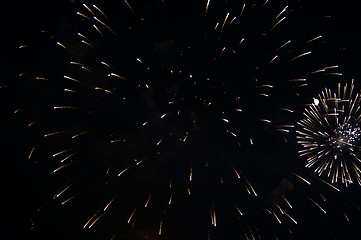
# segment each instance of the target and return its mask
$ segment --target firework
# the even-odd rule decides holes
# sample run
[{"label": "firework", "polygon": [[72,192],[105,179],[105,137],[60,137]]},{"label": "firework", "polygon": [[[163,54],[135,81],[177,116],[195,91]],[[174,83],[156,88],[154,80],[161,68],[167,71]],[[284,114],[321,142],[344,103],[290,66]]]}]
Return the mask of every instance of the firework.
[{"label": "firework", "polygon": [[361,115],[360,108],[360,95],[355,89],[353,80],[351,84],[343,86],[338,84],[337,92],[333,92],[327,88],[315,98],[313,103],[305,109],[304,118],[297,124],[302,128],[297,133],[298,143],[304,148],[298,152],[307,159],[306,167],[311,168],[320,175],[326,175],[334,183],[340,181],[347,186],[354,182],[361,184],[360,177],[360,139],[361,129],[359,124]]},{"label": "firework", "polygon": [[[27,125],[39,138],[30,144],[28,158],[35,159],[42,153],[54,161],[45,160],[59,186],[52,199],[55,203],[70,209],[66,220],[73,219],[73,226],[81,226],[81,234],[88,236],[97,234],[97,229],[105,229],[105,235],[110,237],[137,238],[164,236],[178,238],[213,236],[221,232],[239,235],[235,228],[228,227],[225,212],[233,216],[229,221],[241,227],[245,238],[257,238],[261,235],[276,234],[273,230],[260,234],[263,226],[285,223],[292,226],[299,224],[290,194],[294,187],[288,179],[268,185],[269,177],[276,171],[274,166],[279,160],[272,156],[279,147],[275,139],[294,128],[287,120],[293,111],[291,102],[311,80],[322,74],[337,74],[337,66],[321,66],[303,67],[305,60],[313,56],[310,50],[318,46],[319,35],[304,42],[306,49],[298,49],[296,44],[281,34],[290,10],[287,5],[273,7],[269,2],[240,4],[207,1],[201,6],[195,3],[184,6],[177,1],[173,3],[148,1],[142,4],[131,1],[123,1],[114,5],[103,3],[104,7],[89,3],[76,3],[75,21],[68,25],[77,27],[53,34],[42,32],[39,43],[46,42],[54,56],[41,71],[30,71],[19,75],[20,80],[31,85],[23,91],[36,98],[34,106],[23,105],[18,115],[35,108],[35,112],[27,116]],[[324,208],[315,197],[307,200],[324,213]],[[309,181],[299,175],[294,175],[309,186]],[[171,229],[185,233],[175,236]],[[22,46],[21,50],[32,50]]]}]

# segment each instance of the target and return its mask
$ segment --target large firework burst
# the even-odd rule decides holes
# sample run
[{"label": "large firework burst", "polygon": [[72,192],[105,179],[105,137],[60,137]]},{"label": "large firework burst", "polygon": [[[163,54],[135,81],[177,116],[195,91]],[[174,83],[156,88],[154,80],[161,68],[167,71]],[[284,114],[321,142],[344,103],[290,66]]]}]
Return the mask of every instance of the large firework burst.
[{"label": "large firework burst", "polygon": [[[54,204],[68,206],[68,216],[77,232],[81,227],[87,236],[137,238],[162,236],[178,238],[201,237],[227,233],[254,239],[261,235],[275,234],[277,227],[261,231],[263,224],[298,223],[288,193],[294,189],[293,184],[279,174],[277,150],[283,144],[273,140],[294,127],[287,120],[292,111],[292,101],[311,80],[323,74],[337,75],[337,66],[307,65],[305,59],[313,57],[310,49],[320,46],[321,35],[311,36],[304,41],[291,40],[278,33],[291,29],[286,24],[289,6],[277,3],[228,1],[227,4],[209,1],[202,4],[159,1],[139,1],[133,4],[129,1],[113,3],[75,3],[77,11],[60,32],[44,31],[35,46],[22,45],[20,49],[45,56],[48,62],[21,74],[19,87],[31,101],[22,101],[15,113],[25,118],[32,136],[28,158],[35,159],[46,156],[42,163],[52,170],[57,187],[53,197]],[[269,176],[276,172],[279,176],[275,182],[270,183]],[[290,174],[308,185],[309,181],[296,174]],[[312,203],[325,212],[316,199],[310,197]],[[96,227],[106,230],[104,236]],[[232,213],[232,218],[225,217],[225,213]]]}]

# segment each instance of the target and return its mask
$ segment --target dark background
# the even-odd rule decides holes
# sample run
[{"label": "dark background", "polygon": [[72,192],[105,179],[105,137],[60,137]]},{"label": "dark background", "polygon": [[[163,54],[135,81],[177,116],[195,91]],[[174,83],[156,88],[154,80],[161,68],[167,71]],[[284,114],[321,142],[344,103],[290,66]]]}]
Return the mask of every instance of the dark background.
[{"label": "dark background", "polygon": [[[46,198],[54,193],[56,186],[52,182],[47,180],[50,174],[27,159],[28,141],[24,133],[25,129],[24,124],[12,115],[17,106],[17,101],[9,90],[2,88],[1,97],[1,149],[1,167],[2,197],[4,213],[4,219],[2,227],[15,239],[34,235],[40,239],[44,239],[50,236],[54,239],[67,239],[74,234],[72,230],[74,226],[66,226],[66,218],[58,209],[54,212],[61,217],[45,218],[41,220],[44,227],[38,232],[33,224],[33,219],[38,209]],[[301,31],[317,32],[322,29],[321,34],[327,38],[329,54],[324,57],[327,62],[332,58],[336,59],[347,82],[354,77],[357,86],[361,76],[359,58],[361,51],[361,19],[358,13],[358,6],[356,1],[346,1],[340,2],[320,0],[321,1],[313,1],[302,0],[297,3],[305,17],[298,22]],[[66,1],[13,1],[10,6],[6,3],[2,17],[2,38],[4,42],[1,46],[2,50],[1,59],[1,85],[11,85],[19,72],[19,66],[25,62],[16,55],[18,46],[30,41],[39,29],[55,29],[62,23],[62,18],[68,14],[73,5]],[[312,222],[312,215],[308,216],[310,221],[310,226],[305,229],[299,228],[293,236],[294,239],[344,239],[358,233],[358,227],[361,222],[360,212],[355,208],[352,221],[348,223],[338,217],[331,216],[329,220],[321,222]],[[356,185],[342,196],[338,195],[330,208],[348,207],[348,203],[359,202],[359,190]],[[218,233],[220,239],[225,239],[226,233]],[[337,204],[342,201],[343,207]],[[302,26],[307,26],[307,29],[302,29]],[[331,83],[328,87],[336,86]]]}]

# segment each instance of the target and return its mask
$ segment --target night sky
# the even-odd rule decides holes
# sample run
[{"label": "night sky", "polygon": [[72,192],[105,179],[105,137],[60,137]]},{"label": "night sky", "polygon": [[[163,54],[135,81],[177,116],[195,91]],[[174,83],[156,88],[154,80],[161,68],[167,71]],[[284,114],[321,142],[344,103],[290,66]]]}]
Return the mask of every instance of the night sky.
[{"label": "night sky", "polygon": [[[356,239],[361,221],[361,188],[356,181],[347,187],[339,181],[331,184],[327,174],[318,175],[313,168],[305,168],[307,160],[299,154],[301,148],[295,136],[305,108],[326,88],[336,91],[338,83],[349,85],[354,78],[355,92],[359,92],[361,75],[359,67],[361,32],[361,21],[356,3],[302,0],[274,0],[264,1],[210,0],[207,8],[207,1],[150,0],[108,1],[26,1],[18,0],[5,7],[2,30],[4,43],[1,56],[0,101],[0,148],[3,216],[2,226],[12,239],[28,238],[43,239]],[[355,149],[361,145],[359,135],[355,142]]]}]

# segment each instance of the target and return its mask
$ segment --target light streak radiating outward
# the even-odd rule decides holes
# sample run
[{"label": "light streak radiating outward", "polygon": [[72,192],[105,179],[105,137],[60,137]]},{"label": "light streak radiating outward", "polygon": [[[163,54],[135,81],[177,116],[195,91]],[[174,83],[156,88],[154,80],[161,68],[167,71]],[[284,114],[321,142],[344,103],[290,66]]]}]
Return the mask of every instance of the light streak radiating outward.
[{"label": "light streak radiating outward", "polygon": [[302,148],[299,152],[300,156],[307,158],[307,162],[306,167],[311,168],[320,176],[325,174],[329,178],[332,184],[341,181],[346,187],[355,181],[361,186],[361,168],[360,139],[361,129],[359,124],[361,117],[360,105],[361,101],[360,93],[355,92],[353,80],[350,84],[343,85],[339,84],[336,93],[327,88],[321,92],[311,105],[304,110],[304,119],[298,122],[299,129],[297,132],[297,139]]}]

